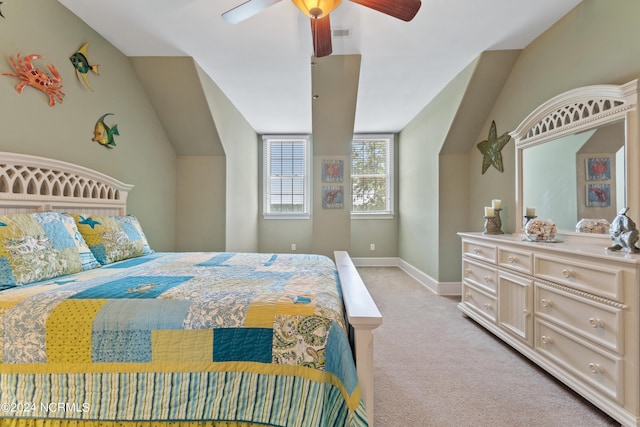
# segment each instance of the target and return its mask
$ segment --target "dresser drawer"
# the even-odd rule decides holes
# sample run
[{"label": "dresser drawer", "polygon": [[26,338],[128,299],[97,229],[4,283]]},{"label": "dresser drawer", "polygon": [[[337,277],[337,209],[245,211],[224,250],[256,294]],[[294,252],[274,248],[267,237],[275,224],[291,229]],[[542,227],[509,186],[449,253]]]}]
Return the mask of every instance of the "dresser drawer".
[{"label": "dresser drawer", "polygon": [[463,277],[466,281],[471,283],[478,287],[484,288],[493,295],[495,295],[497,287],[497,269],[481,263],[464,258],[462,262],[463,268]]},{"label": "dresser drawer", "polygon": [[608,397],[622,404],[624,387],[623,362],[622,357],[612,354],[593,345],[555,326],[540,319],[536,319],[535,336],[535,349],[576,378],[599,391]]},{"label": "dresser drawer", "polygon": [[535,295],[534,299],[535,303],[534,308],[536,316],[543,318],[561,326],[576,334],[589,339],[620,354],[624,353],[623,314],[622,308],[575,295],[537,282],[534,289]]},{"label": "dresser drawer", "polygon": [[470,309],[494,323],[496,322],[496,313],[497,301],[495,297],[481,290],[467,284],[468,283],[463,282],[462,289],[462,303]]},{"label": "dresser drawer", "polygon": [[532,274],[533,259],[533,255],[531,252],[518,250],[512,248],[498,247],[498,265],[502,267],[506,267],[513,270],[527,274]]},{"label": "dresser drawer", "polygon": [[464,239],[462,243],[463,244],[462,251],[464,255],[477,259],[486,261],[492,263],[496,263],[497,246],[489,243],[484,242],[480,243],[476,241]]},{"label": "dresser drawer", "polygon": [[605,265],[599,265],[595,263],[586,264],[576,261],[536,254],[534,258],[534,275],[537,277],[562,284],[577,289],[619,301],[623,301],[623,291],[622,287],[623,277],[622,271]]}]

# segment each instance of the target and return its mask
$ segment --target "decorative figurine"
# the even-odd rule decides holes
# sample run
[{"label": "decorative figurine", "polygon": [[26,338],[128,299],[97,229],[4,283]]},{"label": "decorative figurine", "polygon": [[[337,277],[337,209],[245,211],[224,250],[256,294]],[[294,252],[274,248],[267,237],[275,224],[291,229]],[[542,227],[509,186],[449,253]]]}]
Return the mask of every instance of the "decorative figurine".
[{"label": "decorative figurine", "polygon": [[94,131],[94,136],[91,140],[99,143],[107,148],[112,148],[116,146],[114,138],[115,135],[120,135],[116,124],[112,127],[110,127],[104,122],[104,118],[109,115],[113,115],[113,113],[106,113],[100,117],[96,123]]},{"label": "decorative figurine", "polygon": [[623,249],[629,253],[639,253],[640,249],[635,245],[639,239],[639,233],[634,222],[626,215],[629,209],[628,206],[620,210],[610,226],[610,237],[613,243],[614,244],[606,249],[614,251]]},{"label": "decorative figurine", "polygon": [[488,139],[477,144],[477,148],[483,153],[482,175],[488,170],[489,166],[493,165],[499,172],[504,172],[501,151],[511,138],[509,133],[505,133],[498,138],[495,121],[492,121],[488,137]]},{"label": "decorative figurine", "polygon": [[23,60],[18,53],[14,61],[13,57],[8,58],[17,74],[3,73],[3,75],[20,79],[23,81],[16,86],[16,91],[21,94],[26,85],[28,85],[44,92],[49,96],[49,105],[54,107],[56,100],[61,103],[65,95],[62,91],[62,79],[56,68],[50,62],[46,67],[52,75],[33,66],[32,61],[38,59],[43,59],[42,55],[36,54],[27,55]]},{"label": "decorative figurine", "polygon": [[88,76],[88,72],[91,71],[98,75],[99,75],[98,69],[99,65],[90,65],[87,56],[88,47],[89,43],[85,43],[85,44],[69,58],[75,69],[76,75],[84,84],[88,89],[93,90],[89,83]]}]

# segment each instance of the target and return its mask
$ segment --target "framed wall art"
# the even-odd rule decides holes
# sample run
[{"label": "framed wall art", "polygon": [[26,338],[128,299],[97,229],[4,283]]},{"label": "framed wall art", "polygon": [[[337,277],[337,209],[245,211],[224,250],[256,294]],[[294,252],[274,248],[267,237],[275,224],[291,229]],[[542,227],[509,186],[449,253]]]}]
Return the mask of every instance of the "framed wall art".
[{"label": "framed wall art", "polygon": [[333,185],[324,185],[322,188],[322,209],[342,209],[344,206],[344,186],[340,185],[335,186]]},{"label": "framed wall art", "polygon": [[322,183],[339,183],[343,182],[344,168],[344,164],[343,160],[325,159],[327,160],[322,160]]},{"label": "framed wall art", "polygon": [[588,183],[586,187],[586,203],[587,207],[607,207],[611,205],[611,188],[610,184],[598,183]]},{"label": "framed wall art", "polygon": [[600,181],[607,180],[611,179],[611,159],[608,157],[587,157],[585,166],[586,176],[586,181]]}]

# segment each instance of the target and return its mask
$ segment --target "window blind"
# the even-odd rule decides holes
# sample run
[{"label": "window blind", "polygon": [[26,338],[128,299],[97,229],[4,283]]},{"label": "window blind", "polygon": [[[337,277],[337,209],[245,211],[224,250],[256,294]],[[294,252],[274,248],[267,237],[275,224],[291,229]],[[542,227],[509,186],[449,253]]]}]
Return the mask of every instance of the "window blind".
[{"label": "window blind", "polygon": [[308,176],[309,172],[308,161],[308,138],[264,138],[264,145],[265,195],[264,214],[302,215],[309,213],[308,192]]}]

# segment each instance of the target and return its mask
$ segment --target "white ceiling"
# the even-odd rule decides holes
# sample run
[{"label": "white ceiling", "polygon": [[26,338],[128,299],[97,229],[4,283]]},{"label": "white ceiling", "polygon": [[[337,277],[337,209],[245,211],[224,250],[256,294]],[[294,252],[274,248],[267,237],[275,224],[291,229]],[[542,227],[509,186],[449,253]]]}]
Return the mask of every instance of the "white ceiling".
[{"label": "white ceiling", "polygon": [[[221,14],[246,0],[58,0],[128,56],[191,56],[211,77],[258,133],[311,133],[311,68],[312,47],[309,19],[289,1],[285,0],[235,26],[221,19]],[[362,54],[355,132],[398,132],[412,119],[467,65],[485,50],[523,48],[578,4],[582,0],[422,0],[422,7],[413,21],[406,23],[346,0],[331,14],[332,29],[350,29],[351,35],[345,38],[333,38],[333,54]]]}]

